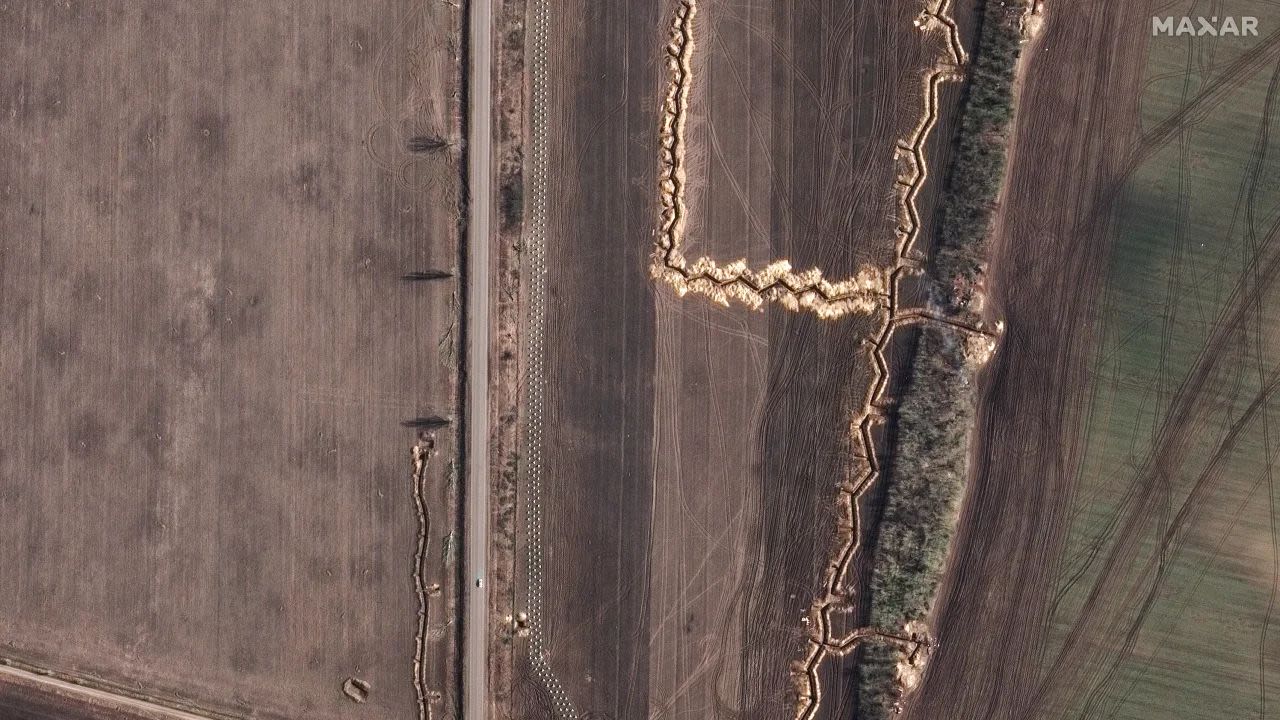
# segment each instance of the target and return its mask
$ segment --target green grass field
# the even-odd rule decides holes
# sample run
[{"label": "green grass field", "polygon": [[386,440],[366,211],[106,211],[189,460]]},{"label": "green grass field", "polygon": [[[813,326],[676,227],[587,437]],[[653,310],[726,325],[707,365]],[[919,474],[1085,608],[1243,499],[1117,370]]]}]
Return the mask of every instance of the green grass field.
[{"label": "green grass field", "polygon": [[[1280,27],[1280,8],[1256,2],[1224,2],[1212,7],[1212,15],[1258,15],[1261,38],[1152,38],[1142,102],[1143,131],[1153,128],[1216,83],[1236,84],[1221,101],[1190,114],[1185,125],[1139,165],[1121,192],[1105,299],[1101,302],[1099,347],[1084,438],[1084,459],[1051,621],[1052,639],[1045,656],[1042,716],[1056,718],[1280,718],[1280,534],[1280,469],[1271,468],[1280,450],[1280,222],[1280,122],[1266,119],[1268,105],[1280,115],[1280,67],[1273,60],[1256,73],[1226,74],[1227,65]],[[1166,14],[1211,15],[1206,5],[1166,8]]]}]

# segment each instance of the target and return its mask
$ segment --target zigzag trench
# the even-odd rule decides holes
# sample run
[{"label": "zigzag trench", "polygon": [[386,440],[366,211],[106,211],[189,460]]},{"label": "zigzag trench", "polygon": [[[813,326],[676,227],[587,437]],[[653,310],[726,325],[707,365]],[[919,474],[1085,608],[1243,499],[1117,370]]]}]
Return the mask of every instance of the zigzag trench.
[{"label": "zigzag trench", "polygon": [[413,575],[418,605],[418,622],[415,634],[413,664],[415,693],[419,710],[419,720],[432,720],[432,713],[424,683],[424,668],[426,661],[426,640],[429,616],[428,605],[429,592],[425,578],[425,573],[430,527],[429,516],[423,493],[429,461],[434,453],[434,437],[425,432],[411,448],[412,476],[412,490],[418,521],[418,529],[414,562]]},{"label": "zigzag trench", "polygon": [[889,370],[884,353],[898,327],[923,322],[941,322],[965,333],[969,337],[970,356],[981,365],[995,349],[995,336],[980,327],[971,325],[921,309],[899,311],[898,284],[904,275],[922,272],[922,259],[914,248],[922,226],[915,201],[929,174],[923,149],[938,120],[938,99],[941,83],[961,80],[967,58],[951,13],[951,0],[934,0],[922,12],[915,24],[923,32],[938,31],[946,33],[948,53],[922,73],[924,105],[917,126],[907,139],[900,141],[894,151],[908,163],[908,176],[899,179],[899,218],[897,256],[894,267],[889,271],[888,295],[880,331],[868,341],[869,353],[876,373],[865,398],[861,415],[853,422],[862,451],[863,468],[854,480],[841,486],[838,502],[844,522],[839,527],[837,549],[823,576],[822,593],[810,606],[807,650],[792,675],[798,699],[796,718],[810,720],[818,713],[822,696],[819,669],[829,655],[843,656],[853,651],[861,641],[873,638],[915,646],[930,645],[930,638],[904,637],[897,633],[873,627],[858,628],[842,638],[835,636],[833,614],[854,610],[852,594],[844,588],[845,577],[859,549],[861,521],[858,499],[877,481],[881,472],[871,428],[884,420],[884,395],[889,382]]},{"label": "zigzag trench", "polygon": [[865,340],[875,373],[859,416],[852,422],[863,452],[858,458],[865,464],[855,479],[841,485],[839,500],[841,515],[836,551],[824,574],[821,592],[808,611],[810,632],[804,657],[793,665],[792,678],[797,697],[796,718],[812,720],[821,703],[820,665],[830,655],[846,655],[869,637],[915,646],[929,645],[929,638],[908,637],[883,629],[863,626],[840,638],[834,634],[833,613],[853,610],[851,593],[844,589],[844,579],[859,548],[859,497],[878,479],[880,470],[871,428],[883,421],[883,396],[890,379],[884,352],[898,327],[921,322],[940,322],[967,334],[974,362],[983,363],[995,347],[995,333],[924,309],[898,310],[898,282],[906,275],[922,272],[922,260],[913,247],[922,227],[915,201],[929,174],[923,149],[938,119],[938,96],[941,83],[960,80],[967,57],[951,14],[951,0],[929,0],[914,25],[923,32],[943,32],[948,52],[921,74],[924,102],[919,121],[909,137],[899,142],[894,150],[909,168],[896,184],[899,195],[896,262],[890,269],[868,268],[848,280],[828,282],[817,269],[795,274],[786,260],[777,261],[760,270],[750,270],[742,260],[721,266],[705,256],[689,264],[680,250],[685,228],[685,124],[692,78],[693,24],[697,0],[679,0],[667,50],[669,79],[661,123],[661,219],[651,270],[654,278],[667,282],[682,296],[693,291],[725,306],[734,300],[755,309],[774,301],[791,310],[810,310],[829,320],[849,313],[878,314],[882,321],[878,332]]},{"label": "zigzag trench", "polygon": [[722,265],[705,256],[689,263],[680,249],[685,230],[685,127],[689,97],[693,77],[690,63],[694,49],[693,20],[697,10],[696,0],[679,0],[667,50],[669,79],[661,121],[661,220],[651,267],[653,278],[667,282],[681,296],[691,292],[705,296],[725,306],[734,300],[756,310],[767,302],[777,302],[792,310],[808,309],[825,318],[834,318],[850,313],[871,314],[884,304],[886,277],[878,268],[867,268],[851,278],[835,282],[826,280],[818,268],[796,273],[787,260],[778,260],[758,270],[749,269],[744,259]]}]

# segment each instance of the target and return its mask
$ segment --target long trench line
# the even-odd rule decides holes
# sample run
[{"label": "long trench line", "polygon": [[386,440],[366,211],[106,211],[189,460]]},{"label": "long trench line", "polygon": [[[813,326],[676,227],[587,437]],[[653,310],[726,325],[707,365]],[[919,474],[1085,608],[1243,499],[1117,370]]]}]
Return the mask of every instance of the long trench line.
[{"label": "long trench line", "polygon": [[871,428],[883,420],[883,398],[890,376],[884,352],[898,326],[929,321],[941,322],[968,333],[988,334],[984,330],[922,310],[898,313],[898,285],[904,274],[921,272],[921,262],[913,247],[922,227],[915,201],[928,176],[924,147],[938,119],[938,95],[941,82],[958,80],[966,58],[957,28],[950,15],[950,0],[939,0],[935,8],[926,6],[916,24],[923,32],[940,25],[946,33],[951,59],[940,61],[923,75],[925,106],[912,137],[898,143],[894,152],[905,153],[913,172],[909,180],[900,181],[899,218],[897,259],[887,276],[868,271],[857,281],[862,292],[881,291],[869,307],[849,293],[860,288],[836,287],[822,279],[820,271],[813,270],[800,277],[791,276],[789,263],[779,261],[754,274],[742,261],[721,267],[702,257],[689,268],[679,250],[684,231],[685,140],[684,129],[692,80],[693,23],[697,0],[679,0],[667,50],[670,78],[662,120],[662,222],[654,258],[654,276],[672,283],[681,295],[692,290],[724,304],[734,298],[756,309],[770,299],[794,310],[808,307],[824,318],[834,318],[852,311],[878,312],[883,319],[879,333],[867,341],[875,375],[855,425],[867,467],[859,480],[842,486],[840,501],[845,519],[839,531],[848,536],[822,580],[825,593],[810,608],[820,630],[809,641],[798,683],[797,718],[810,720],[821,704],[821,688],[818,670],[828,653],[847,654],[861,641],[875,636],[902,643],[912,640],[874,628],[859,628],[843,638],[834,637],[831,613],[848,605],[847,594],[841,591],[842,582],[859,548],[861,519],[858,500],[881,473]]},{"label": "long trench line", "polygon": [[685,224],[685,125],[692,82],[693,20],[697,10],[696,0],[678,0],[671,39],[667,46],[669,79],[661,120],[661,220],[653,257],[652,276],[673,286],[680,296],[693,291],[726,306],[735,300],[755,309],[772,300],[791,310],[811,310],[827,320],[851,313],[878,314],[882,321],[876,336],[865,339],[875,376],[867,391],[861,413],[853,423],[867,468],[857,480],[841,485],[839,502],[845,517],[838,528],[843,540],[821,582],[825,593],[811,604],[810,617],[819,629],[809,637],[801,671],[793,675],[798,697],[796,716],[799,720],[812,720],[821,705],[821,688],[818,669],[829,654],[846,655],[865,639],[876,638],[918,647],[929,644],[928,638],[910,638],[876,627],[860,627],[842,638],[834,635],[831,613],[849,607],[849,596],[841,586],[860,544],[861,513],[857,502],[881,474],[872,428],[885,418],[884,396],[889,382],[889,368],[884,353],[899,326],[937,321],[965,334],[984,337],[993,349],[996,333],[919,308],[899,312],[899,284],[904,276],[923,272],[923,263],[914,246],[923,226],[915,202],[929,174],[923,149],[938,121],[940,84],[960,80],[967,57],[951,12],[951,0],[938,0],[926,5],[915,24],[923,33],[939,27],[946,33],[948,57],[941,58],[922,74],[924,109],[911,137],[897,143],[894,152],[903,154],[911,167],[911,177],[899,180],[899,225],[895,265],[887,271],[867,267],[852,279],[833,283],[824,279],[818,268],[796,275],[786,260],[779,260],[756,272],[748,268],[743,260],[721,266],[704,256],[690,265],[680,250]]},{"label": "long trench line", "polygon": [[424,435],[411,449],[412,475],[412,491],[418,524],[413,572],[413,576],[418,604],[418,621],[415,633],[413,667],[413,681],[418,709],[419,720],[432,720],[432,712],[425,685],[424,672],[426,657],[426,642],[429,618],[429,593],[425,579],[430,528],[429,516],[423,493],[430,458],[434,453],[434,440],[428,435]]},{"label": "long trench line", "polygon": [[922,259],[914,249],[923,225],[915,202],[929,175],[924,148],[939,118],[939,96],[941,83],[960,80],[967,57],[951,14],[951,0],[940,0],[935,7],[926,6],[915,26],[925,32],[940,25],[946,33],[950,58],[941,59],[923,74],[924,108],[912,136],[898,143],[894,152],[904,153],[912,169],[911,178],[900,182],[899,217],[897,259],[889,274],[880,332],[867,342],[875,376],[865,397],[861,415],[852,423],[862,447],[860,459],[867,464],[863,474],[852,483],[841,485],[839,502],[845,516],[838,531],[847,537],[826,570],[823,583],[824,594],[811,605],[810,618],[816,621],[817,631],[810,635],[798,684],[797,719],[811,720],[820,709],[822,696],[819,669],[829,655],[843,656],[855,649],[860,642],[873,638],[909,645],[928,645],[928,639],[907,638],[880,628],[861,627],[842,637],[835,637],[832,613],[850,608],[849,594],[842,589],[845,577],[860,547],[862,521],[859,500],[880,476],[881,469],[872,429],[885,419],[884,396],[891,378],[885,352],[899,327],[924,322],[939,322],[967,334],[992,337],[986,330],[922,309],[899,312],[899,283],[905,275],[922,273]]},{"label": "long trench line", "polygon": [[756,310],[768,302],[776,302],[793,311],[811,310],[821,317],[829,319],[852,313],[873,314],[882,306],[887,283],[884,273],[873,267],[865,267],[853,277],[833,282],[824,278],[819,268],[795,273],[787,259],[777,260],[758,270],[752,270],[743,259],[722,265],[705,256],[690,263],[681,250],[686,218],[685,189],[685,128],[693,75],[691,65],[694,48],[693,20],[697,12],[697,0],[678,0],[667,47],[669,79],[660,128],[661,160],[661,220],[652,259],[651,273],[654,278],[669,283],[681,297],[690,292],[703,295],[727,307],[733,300]]}]

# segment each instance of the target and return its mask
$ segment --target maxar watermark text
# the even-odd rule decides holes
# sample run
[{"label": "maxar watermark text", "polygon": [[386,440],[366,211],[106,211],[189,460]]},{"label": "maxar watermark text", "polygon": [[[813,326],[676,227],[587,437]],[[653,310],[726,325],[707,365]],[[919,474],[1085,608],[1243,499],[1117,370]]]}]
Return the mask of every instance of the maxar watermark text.
[{"label": "maxar watermark text", "polygon": [[1202,17],[1181,17],[1168,16],[1164,17],[1152,17],[1152,36],[1258,36],[1258,18],[1251,16]]}]

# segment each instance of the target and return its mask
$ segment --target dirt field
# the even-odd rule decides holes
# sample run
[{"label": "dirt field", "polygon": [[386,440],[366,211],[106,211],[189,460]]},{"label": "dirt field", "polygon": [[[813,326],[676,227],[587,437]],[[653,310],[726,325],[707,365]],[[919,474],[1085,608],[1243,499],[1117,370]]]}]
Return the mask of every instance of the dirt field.
[{"label": "dirt field", "polygon": [[[187,3],[163,9],[123,2],[13,2],[0,9],[0,53],[9,69],[1,83],[0,220],[0,426],[0,659],[119,693],[219,717],[415,718],[425,697],[433,718],[451,717],[455,696],[458,587],[454,427],[434,431],[434,451],[416,471],[410,449],[423,442],[405,420],[456,415],[457,281],[403,282],[402,273],[458,266],[458,10],[447,5],[388,1],[369,3]],[[31,689],[0,681],[3,714],[70,716],[54,697],[28,700]],[[409,137],[439,135],[451,146],[432,155],[407,152]],[[347,677],[368,682],[367,702],[356,705],[342,693]]]},{"label": "dirt field", "polygon": [[1055,597],[1057,559],[1064,546],[1083,447],[1080,440],[1096,338],[1092,327],[1107,266],[1112,201],[1137,138],[1138,100],[1151,18],[1145,7],[1116,3],[1050,4],[1044,32],[1030,54],[1007,195],[992,265],[992,314],[1007,321],[1003,345],[988,367],[982,387],[975,467],[935,621],[941,644],[905,716],[912,718],[1033,718],[1040,659],[1047,643],[1046,627]]},{"label": "dirt field", "polygon": [[[550,27],[548,281],[542,555],[547,665],[579,716],[594,718],[790,718],[796,706],[788,674],[805,655],[808,613],[835,548],[838,486],[854,472],[853,424],[872,376],[863,339],[876,325],[866,316],[826,321],[773,306],[762,312],[716,306],[701,297],[679,298],[647,276],[657,218],[658,126],[666,75],[663,54],[676,3],[554,3]],[[864,265],[891,266],[895,253],[894,145],[915,126],[921,112],[921,70],[929,53],[913,23],[922,7],[859,2],[820,7],[708,0],[699,4],[689,135],[689,254],[759,265],[785,257],[800,271],[817,265],[828,277],[849,277]],[[558,699],[527,659],[515,677],[514,717],[550,717]],[[854,694],[851,659],[823,664],[824,716],[847,717]],[[528,483],[520,490],[527,515]]]}]

